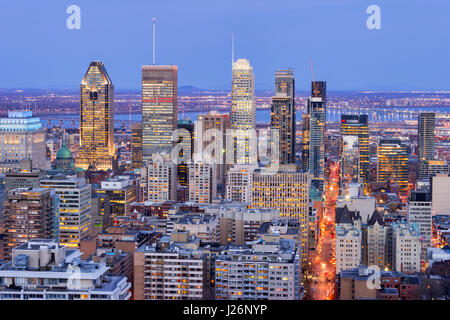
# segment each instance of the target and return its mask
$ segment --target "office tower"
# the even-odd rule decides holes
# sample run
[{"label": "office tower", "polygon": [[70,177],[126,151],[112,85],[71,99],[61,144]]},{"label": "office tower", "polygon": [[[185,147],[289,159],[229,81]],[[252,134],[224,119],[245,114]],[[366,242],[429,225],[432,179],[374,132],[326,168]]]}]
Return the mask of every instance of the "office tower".
[{"label": "office tower", "polygon": [[88,237],[90,233],[91,205],[91,185],[86,183],[85,178],[76,178],[60,176],[55,176],[51,178],[41,180],[41,188],[46,188],[53,189],[58,197],[58,202],[57,209],[59,217],[59,231],[58,229],[59,244],[64,246],[70,249],[79,247],[80,241]]},{"label": "office tower", "polygon": [[126,216],[132,213],[131,210],[131,204],[136,201],[136,188],[129,179],[117,177],[113,177],[101,182],[101,188],[95,190],[95,194],[96,194],[100,197],[107,197],[111,208],[110,207],[111,212],[110,213],[112,218],[119,216]]},{"label": "office tower", "polygon": [[228,170],[226,188],[226,198],[231,200],[234,202],[239,202],[252,203],[252,189],[253,171],[259,167],[256,165],[236,165]]},{"label": "office tower", "polygon": [[408,224],[416,224],[418,225],[421,243],[422,252],[421,253],[422,260],[425,260],[427,248],[432,246],[432,202],[431,193],[428,191],[411,191],[408,199],[407,206],[407,220]]},{"label": "office tower", "polygon": [[206,204],[211,203],[217,194],[217,180],[216,165],[203,162],[196,161],[192,161],[188,163],[189,177],[189,201],[198,204]]},{"label": "office tower", "polygon": [[276,209],[280,211],[280,217],[293,219],[299,222],[301,227],[302,232],[299,246],[301,256],[302,264],[306,264],[307,254],[308,215],[309,213],[309,174],[299,171],[295,165],[285,165],[280,167],[278,172],[274,174],[268,174],[260,169],[255,170],[253,176],[252,208],[265,208]]},{"label": "office tower", "polygon": [[114,87],[108,74],[102,62],[92,62],[89,67],[80,85],[81,108],[80,115],[80,147],[76,162],[76,166],[84,169],[105,170],[112,169],[115,160],[114,131]]},{"label": "office tower", "polygon": [[176,173],[177,167],[172,161],[169,155],[165,154],[159,154],[147,161],[142,171],[142,182],[144,190],[144,201],[147,201],[159,204],[171,200],[176,200]]},{"label": "office tower", "polygon": [[130,299],[131,284],[125,276],[109,276],[110,268],[103,264],[83,261],[78,258],[82,254],[77,250],[68,250],[53,240],[33,239],[13,249],[12,261],[2,267],[2,285],[0,289],[0,300],[124,300]]},{"label": "office tower", "polygon": [[40,185],[40,180],[45,177],[45,172],[42,170],[33,168],[31,160],[22,160],[20,163],[20,167],[13,169],[5,174],[4,183],[6,193],[10,190],[21,188],[38,188]]},{"label": "office tower", "polygon": [[364,264],[370,266],[375,265],[383,270],[388,264],[387,244],[388,238],[388,228],[385,224],[382,217],[378,211],[374,211],[363,231]]},{"label": "office tower", "polygon": [[323,192],[325,159],[325,144],[326,122],[326,83],[321,81],[320,82],[312,81],[312,89],[311,96],[308,100],[307,105],[307,111],[309,115],[309,148],[308,163],[309,172],[311,175],[311,183],[320,193]]},{"label": "office tower", "polygon": [[278,130],[278,135],[276,136],[272,135],[272,144],[277,143],[278,145],[279,159],[279,164],[290,164],[295,163],[296,122],[295,97],[295,82],[292,70],[278,70],[275,74],[275,95],[272,99],[271,112],[271,130]]},{"label": "office tower", "polygon": [[253,244],[252,248],[228,248],[222,252],[216,259],[216,270],[215,275],[216,293],[216,300],[296,300],[300,299],[300,294],[299,285],[301,274],[297,252],[298,252],[298,246],[294,239],[279,239],[268,241],[263,241]]},{"label": "office tower", "polygon": [[429,182],[431,177],[436,175],[439,174],[447,174],[448,176],[449,170],[449,165],[446,160],[419,160],[418,163],[418,180],[425,181]]},{"label": "office tower", "polygon": [[225,183],[225,169],[226,155],[225,151],[227,130],[231,128],[230,117],[228,114],[221,114],[215,111],[211,111],[207,114],[198,116],[198,120],[195,124],[195,130],[197,138],[194,150],[194,154],[202,153],[208,155],[216,165],[217,171],[217,184],[223,187]]},{"label": "office tower", "polygon": [[[91,213],[90,236],[94,237],[98,234],[105,231],[112,223],[111,215],[111,211],[112,207],[109,200],[109,196],[105,194],[100,196],[96,194],[94,194],[91,199]],[[79,248],[83,251],[82,246],[83,240]]]},{"label": "office tower", "polygon": [[187,231],[183,233],[176,233],[162,238],[155,246],[143,245],[134,252],[134,290],[133,295],[135,300],[193,300],[208,299],[207,293],[209,285],[207,275],[208,272],[206,254],[194,247],[196,242],[188,239]]},{"label": "office tower", "polygon": [[131,125],[131,141],[132,165],[132,169],[136,170],[137,169],[141,169],[143,166],[143,136],[142,138],[143,131],[143,127],[142,123],[136,123]]},{"label": "office tower", "polygon": [[178,120],[178,130],[186,130],[183,134],[179,133],[177,144],[181,147],[179,151],[179,156],[181,160],[177,165],[177,183],[182,186],[188,186],[188,169],[187,162],[193,158],[194,148],[194,136],[195,138],[194,129],[194,123],[190,120]]},{"label": "office tower", "polygon": [[396,223],[392,225],[393,231],[393,266],[395,271],[407,273],[411,273],[420,272],[420,260],[421,252],[420,233],[417,225],[412,225],[404,223]]},{"label": "office tower", "polygon": [[53,199],[49,190],[38,188],[23,188],[21,189],[15,189],[8,191],[4,205],[3,214],[4,218],[5,238],[4,237],[5,247],[4,254],[6,259],[11,259],[12,249],[27,242],[32,239],[49,239],[52,237],[54,225],[54,212]]},{"label": "office tower", "polygon": [[308,113],[303,113],[302,118],[302,147],[301,152],[302,162],[301,160],[302,166],[302,170],[306,172],[310,171],[309,170],[309,154],[310,132],[310,117]]},{"label": "office tower", "polygon": [[341,119],[340,132],[344,142],[348,136],[357,137],[358,164],[359,166],[359,176],[366,187],[369,181],[369,165],[370,161],[369,142],[369,138],[368,115],[341,115]]},{"label": "office tower", "polygon": [[360,163],[359,154],[358,137],[354,135],[342,135],[340,142],[340,176],[341,186],[346,190],[348,183],[357,183],[360,179]]},{"label": "office tower", "polygon": [[256,125],[256,113],[254,95],[255,90],[253,69],[250,65],[249,61],[245,59],[240,59],[233,63],[232,80],[232,101],[231,126],[235,133],[233,144],[234,150],[229,150],[228,152],[232,151],[234,163],[239,164],[255,164],[257,160],[256,149],[253,143],[255,131]]},{"label": "office tower", "polygon": [[433,216],[440,215],[448,215],[450,212],[450,199],[449,195],[450,185],[450,176],[447,174],[438,174],[432,177],[430,185],[431,185],[432,199],[432,212]]},{"label": "office tower", "polygon": [[142,112],[143,134],[143,162],[148,161],[154,153],[171,153],[174,142],[172,136],[174,131],[177,127],[178,116],[177,93],[177,66],[162,66],[152,65],[152,66],[142,66]]},{"label": "office tower", "polygon": [[238,245],[243,245],[258,238],[258,231],[263,224],[272,222],[272,220],[279,218],[279,214],[278,210],[272,209],[253,209],[249,208],[249,203],[223,202],[198,206],[203,210],[205,214],[211,214],[219,218],[220,233],[219,241],[221,245],[233,244]]},{"label": "office tower", "polygon": [[402,144],[399,139],[388,138],[384,139],[380,139],[379,141],[377,153],[378,160],[377,169],[377,182],[395,182],[399,187],[399,192],[404,195],[407,193],[408,183],[408,154],[406,146]]},{"label": "office tower", "polygon": [[5,173],[15,168],[20,168],[20,161],[25,159],[32,160],[35,167],[41,169],[49,169],[50,163],[47,159],[45,135],[40,119],[32,116],[32,111],[8,111],[8,118],[0,118],[0,173]]}]

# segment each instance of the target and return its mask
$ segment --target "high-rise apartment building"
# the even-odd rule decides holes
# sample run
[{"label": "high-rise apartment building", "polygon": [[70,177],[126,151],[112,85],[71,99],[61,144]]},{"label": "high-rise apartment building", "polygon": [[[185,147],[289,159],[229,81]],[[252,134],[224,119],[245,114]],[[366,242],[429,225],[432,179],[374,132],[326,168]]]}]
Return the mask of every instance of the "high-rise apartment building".
[{"label": "high-rise apartment building", "polygon": [[144,162],[150,159],[154,153],[171,152],[174,142],[172,136],[174,131],[177,127],[178,116],[177,93],[177,76],[178,66],[151,65],[142,67],[142,112],[143,134],[143,160]]},{"label": "high-rise apartment building", "polygon": [[408,187],[408,156],[407,147],[401,143],[400,139],[391,138],[379,139],[377,154],[378,161],[377,168],[377,181],[382,182],[393,181],[399,186],[399,190],[401,194],[405,195]]},{"label": "high-rise apartment building", "polygon": [[217,193],[217,179],[216,166],[213,162],[212,164],[198,161],[192,161],[188,164],[189,176],[189,201],[198,204],[207,204],[212,202],[212,199],[216,197]]},{"label": "high-rise apartment building", "polygon": [[33,161],[34,167],[41,169],[49,169],[50,163],[47,159],[45,135],[40,119],[32,116],[32,111],[8,111],[8,118],[0,118],[0,173],[5,173],[16,168],[20,168],[20,161],[25,159]]},{"label": "high-rise apartment building", "polygon": [[55,225],[55,215],[52,196],[50,190],[39,188],[23,188],[21,189],[15,189],[8,191],[4,204],[3,215],[4,229],[5,227],[4,240],[5,245],[4,254],[6,259],[11,259],[12,249],[33,239],[49,239],[52,237]]},{"label": "high-rise apartment building", "polygon": [[[275,74],[275,95],[272,99],[271,112],[271,124],[270,126],[272,135],[271,140],[272,145],[277,144],[279,164],[290,164],[295,163],[296,122],[295,95],[295,82],[292,69],[287,70],[278,70]],[[279,134],[274,134],[275,130]]]},{"label": "high-rise apartment building", "polygon": [[143,166],[143,146],[142,137],[143,127],[142,123],[136,123],[131,126],[131,149],[132,165],[132,169],[136,170],[137,169],[141,169]]},{"label": "high-rise apartment building", "polygon": [[435,160],[435,113],[420,113],[418,120],[418,156],[419,160]]},{"label": "high-rise apartment building", "polygon": [[[430,161],[435,160],[435,113],[428,112],[430,113],[420,113],[418,119],[418,166],[417,171],[418,179],[424,180],[429,179],[429,170]],[[448,166],[447,169],[448,172]]]},{"label": "high-rise apartment building", "polygon": [[142,182],[144,190],[144,201],[147,201],[155,203],[163,203],[170,200],[176,200],[176,174],[177,166],[172,162],[171,157],[167,154],[156,154],[155,156],[147,161],[142,171]]},{"label": "high-rise apartment building", "polygon": [[134,252],[134,290],[133,295],[135,300],[193,300],[208,299],[207,293],[209,285],[207,278],[208,271],[206,254],[196,248],[185,247],[184,245],[189,243],[187,237],[187,233],[176,233],[169,236],[163,236],[155,246],[143,245]]},{"label": "high-rise apartment building", "polygon": [[41,188],[46,188],[53,189],[58,197],[58,204],[57,208],[59,217],[58,222],[58,234],[59,244],[69,248],[79,248],[80,242],[90,235],[91,209],[91,185],[86,183],[85,178],[76,178],[60,176],[55,176],[51,178],[41,180]]},{"label": "high-rise apartment building", "polygon": [[256,150],[253,141],[256,141],[256,137],[254,137],[254,131],[256,127],[256,114],[254,93],[255,89],[253,69],[250,65],[249,61],[245,59],[240,59],[233,63],[232,80],[232,98],[231,127],[235,132],[232,151],[234,163],[241,164],[255,164],[257,159]]},{"label": "high-rise apartment building", "polygon": [[259,167],[256,165],[236,165],[229,169],[227,174],[226,193],[225,197],[235,202],[243,202],[252,203],[252,191],[253,171]]},{"label": "high-rise apartment building", "polygon": [[306,172],[310,171],[309,170],[309,154],[310,132],[310,117],[308,113],[303,113],[302,118],[302,141],[301,156],[302,170]]},{"label": "high-rise apartment building", "polygon": [[263,238],[261,242],[256,243],[250,248],[240,248],[230,247],[222,252],[216,259],[216,270],[215,275],[216,293],[216,300],[298,300],[300,296],[299,284],[301,277],[301,268],[298,256],[298,247],[296,241],[291,239],[278,239],[278,242],[270,241],[265,242]]},{"label": "high-rise apartment building", "polygon": [[326,83],[321,81],[312,81],[312,89],[311,96],[308,100],[307,105],[307,111],[309,115],[309,132],[308,169],[311,176],[311,184],[321,192],[323,192],[325,160],[325,144],[326,122]]},{"label": "high-rise apartment building", "polygon": [[420,261],[421,251],[420,234],[418,225],[412,225],[404,223],[396,223],[392,225],[393,231],[393,267],[395,271],[409,273],[420,272]]},{"label": "high-rise apartment building", "polygon": [[89,67],[80,85],[80,149],[76,159],[76,166],[86,170],[91,168],[97,170],[104,170],[113,169],[113,165],[116,157],[115,153],[114,136],[114,87],[110,78],[102,62],[92,62]]},{"label": "high-rise apartment building", "polygon": [[427,247],[431,247],[432,243],[432,202],[431,193],[427,191],[411,191],[408,199],[407,208],[407,220],[408,224],[417,224],[419,228],[422,252],[421,251],[423,261],[426,256]]}]

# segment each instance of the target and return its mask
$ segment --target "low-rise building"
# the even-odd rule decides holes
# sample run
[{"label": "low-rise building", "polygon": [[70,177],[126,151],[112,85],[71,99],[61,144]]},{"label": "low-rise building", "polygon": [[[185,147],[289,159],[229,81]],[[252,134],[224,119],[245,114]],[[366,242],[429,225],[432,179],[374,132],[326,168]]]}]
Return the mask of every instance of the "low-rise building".
[{"label": "low-rise building", "polygon": [[15,248],[12,254],[12,261],[0,266],[0,300],[98,300],[128,300],[131,296],[130,291],[131,285],[124,276],[107,276],[109,268],[104,264],[80,260],[81,251],[74,249],[68,249],[52,240],[34,239]]}]

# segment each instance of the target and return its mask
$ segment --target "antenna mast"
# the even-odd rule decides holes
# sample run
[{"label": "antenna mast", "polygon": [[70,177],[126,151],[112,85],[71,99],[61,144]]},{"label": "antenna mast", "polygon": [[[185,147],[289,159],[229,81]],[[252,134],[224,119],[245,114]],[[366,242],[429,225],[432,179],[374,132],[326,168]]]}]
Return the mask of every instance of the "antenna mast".
[{"label": "antenna mast", "polygon": [[154,16],[153,21],[153,65],[155,65],[155,46],[156,30],[156,19]]}]

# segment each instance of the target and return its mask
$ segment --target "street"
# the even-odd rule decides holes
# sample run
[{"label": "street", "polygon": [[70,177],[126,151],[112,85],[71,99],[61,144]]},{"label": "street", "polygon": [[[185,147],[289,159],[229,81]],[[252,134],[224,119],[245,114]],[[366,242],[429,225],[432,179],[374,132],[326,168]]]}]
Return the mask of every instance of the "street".
[{"label": "street", "polygon": [[338,184],[339,178],[339,165],[336,163],[331,163],[329,167],[330,172],[328,178],[325,183],[325,200],[323,217],[320,222],[320,232],[316,254],[310,256],[309,262],[310,268],[309,273],[311,277],[306,283],[306,288],[305,300],[335,300],[337,295],[335,281],[335,266],[334,243],[334,238],[335,228],[334,223],[335,205],[339,192],[339,188]]}]

